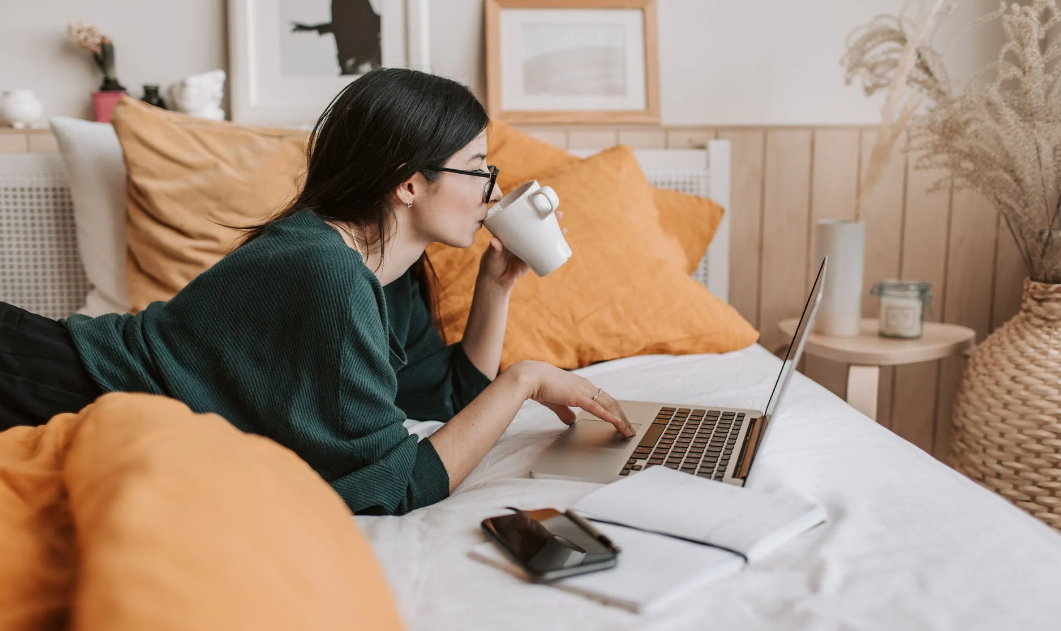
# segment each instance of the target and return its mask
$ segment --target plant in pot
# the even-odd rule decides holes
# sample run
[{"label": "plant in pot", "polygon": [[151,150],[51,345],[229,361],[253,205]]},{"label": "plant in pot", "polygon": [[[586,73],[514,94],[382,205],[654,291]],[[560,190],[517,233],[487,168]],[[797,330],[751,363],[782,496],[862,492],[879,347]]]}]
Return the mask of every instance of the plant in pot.
[{"label": "plant in pot", "polygon": [[[950,462],[955,468],[997,492],[1055,528],[1061,529],[1061,40],[1050,41],[1048,31],[1061,23],[1057,0],[1027,0],[1023,3],[1002,2],[998,9],[971,23],[977,25],[1000,23],[1006,37],[995,63],[968,80],[952,83],[939,52],[928,38],[920,43],[909,81],[925,100],[924,108],[911,121],[908,150],[918,155],[914,168],[945,169],[948,174],[936,183],[936,189],[966,188],[978,191],[998,209],[1016,243],[1028,271],[1020,312],[978,345],[963,374],[954,404]],[[870,93],[882,88],[899,67],[902,50],[911,37],[910,21],[882,15],[867,25],[849,66]]]},{"label": "plant in pot", "polygon": [[68,34],[71,41],[81,48],[90,52],[103,77],[100,88],[92,94],[97,122],[109,122],[111,113],[122,95],[126,93],[126,88],[120,84],[116,76],[114,47],[111,39],[101,33],[94,27],[79,21],[73,21],[68,24]]}]

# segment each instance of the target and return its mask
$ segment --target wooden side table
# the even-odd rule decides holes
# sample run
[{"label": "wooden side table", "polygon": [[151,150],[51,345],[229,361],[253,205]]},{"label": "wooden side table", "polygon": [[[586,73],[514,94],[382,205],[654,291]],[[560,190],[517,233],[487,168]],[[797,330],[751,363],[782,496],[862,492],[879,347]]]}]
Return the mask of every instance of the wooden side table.
[{"label": "wooden side table", "polygon": [[[876,420],[879,373],[881,366],[908,364],[936,360],[964,353],[974,345],[976,332],[968,327],[950,324],[925,322],[923,337],[916,339],[893,339],[879,336],[877,319],[862,319],[860,335],[852,337],[833,337],[811,332],[803,349],[806,354],[825,359],[849,364],[847,383],[847,402],[872,419]],[[779,330],[791,340],[799,319],[787,319],[779,323]]]}]

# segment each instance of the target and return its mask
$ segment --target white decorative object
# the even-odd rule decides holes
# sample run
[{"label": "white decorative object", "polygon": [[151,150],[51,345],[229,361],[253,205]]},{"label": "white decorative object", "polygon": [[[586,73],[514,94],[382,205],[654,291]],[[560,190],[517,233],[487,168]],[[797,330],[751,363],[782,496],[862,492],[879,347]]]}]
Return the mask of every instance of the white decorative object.
[{"label": "white decorative object", "polygon": [[54,116],[50,120],[66,168],[73,205],[73,215],[77,237],[77,251],[92,289],[77,312],[94,317],[108,312],[123,313],[130,310],[126,280],[125,264],[127,243],[125,227],[125,210],[127,173],[120,144],[112,124]]},{"label": "white decorative object", "polygon": [[0,105],[0,116],[10,125],[19,129],[28,128],[42,117],[44,112],[42,104],[35,96],[32,90],[24,89],[17,89],[4,92]]},{"label": "white decorative object", "polygon": [[818,220],[815,229],[816,255],[814,261],[815,266],[825,256],[829,256],[829,272],[826,276],[820,305],[815,324],[815,331],[824,335],[848,337],[858,335],[860,330],[864,259],[865,226],[863,222],[840,220]]},{"label": "white decorative object", "polygon": [[430,72],[428,0],[347,0],[341,19],[349,19],[351,26],[337,30],[346,36],[340,41],[334,28],[331,3],[325,0],[228,0],[229,56],[231,67],[231,99],[232,121],[244,124],[299,126],[315,122],[324,109],[340,91],[377,62],[386,67],[405,67]]},{"label": "white decorative object", "polygon": [[224,120],[225,114],[221,106],[224,93],[224,85],[227,74],[222,70],[214,70],[208,72],[192,75],[170,86],[169,91],[170,103],[176,110],[191,116],[215,120]]}]

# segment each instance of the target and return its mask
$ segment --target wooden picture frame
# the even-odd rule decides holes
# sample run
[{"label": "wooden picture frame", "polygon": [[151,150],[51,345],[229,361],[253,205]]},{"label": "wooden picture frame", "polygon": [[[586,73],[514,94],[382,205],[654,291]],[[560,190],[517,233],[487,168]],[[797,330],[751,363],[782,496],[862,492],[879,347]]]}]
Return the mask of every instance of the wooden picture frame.
[{"label": "wooden picture frame", "polygon": [[625,123],[658,124],[660,120],[657,20],[656,0],[484,0],[487,67],[487,108],[491,117],[508,123],[573,124],[600,123],[606,124]]}]

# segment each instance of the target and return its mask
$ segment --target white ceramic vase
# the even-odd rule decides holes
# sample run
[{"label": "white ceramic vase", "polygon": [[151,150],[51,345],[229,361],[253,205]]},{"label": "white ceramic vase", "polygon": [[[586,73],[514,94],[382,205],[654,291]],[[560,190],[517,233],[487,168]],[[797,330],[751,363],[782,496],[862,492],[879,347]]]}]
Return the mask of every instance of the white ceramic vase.
[{"label": "white ceramic vase", "polygon": [[27,128],[43,116],[43,106],[35,96],[32,90],[24,89],[4,91],[0,104],[0,117],[13,127],[20,129]]},{"label": "white ceramic vase", "polygon": [[840,220],[819,220],[815,227],[816,257],[814,263],[818,264],[824,256],[830,257],[820,305],[815,322],[815,331],[825,335],[844,337],[858,336],[860,330],[865,241],[865,224],[861,222]]}]

